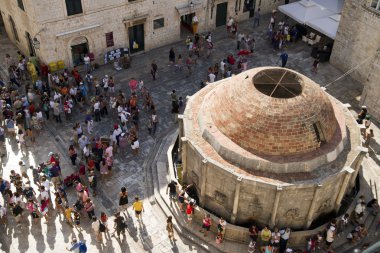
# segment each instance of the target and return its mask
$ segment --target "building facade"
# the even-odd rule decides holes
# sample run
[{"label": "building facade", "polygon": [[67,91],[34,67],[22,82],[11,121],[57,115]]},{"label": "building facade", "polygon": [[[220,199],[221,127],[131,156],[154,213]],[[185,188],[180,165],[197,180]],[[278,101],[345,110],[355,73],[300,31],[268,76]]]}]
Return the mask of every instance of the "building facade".
[{"label": "building facade", "polygon": [[349,110],[338,101],[329,95],[310,79],[296,72],[282,68],[263,67],[249,70],[235,76],[208,85],[188,99],[185,111],[181,117],[180,130],[180,146],[183,168],[182,175],[184,183],[196,185],[199,201],[199,205],[217,216],[223,216],[228,222],[238,225],[257,224],[282,227],[289,226],[294,229],[309,229],[312,224],[323,217],[334,215],[339,211],[343,197],[354,186],[361,162],[366,153],[366,149],[361,148],[359,128]]},{"label": "building facade", "polygon": [[330,61],[334,65],[343,71],[347,71],[361,64],[356,70],[351,73],[352,77],[364,85],[364,90],[361,99],[361,104],[366,105],[369,109],[369,113],[380,120],[380,83],[377,81],[380,80],[380,4],[380,0],[345,0],[341,18]]},{"label": "building facade", "polygon": [[12,41],[26,54],[35,54],[46,63],[55,62],[60,60],[64,61],[66,66],[73,66],[81,63],[85,54],[90,52],[94,54],[96,63],[103,64],[105,53],[119,48],[129,48],[132,53],[143,52],[177,41],[192,33],[193,29],[192,23],[195,15],[199,22],[197,28],[198,32],[204,32],[226,24],[226,20],[231,16],[238,21],[246,20],[253,15],[255,8],[262,7],[262,13],[269,12],[283,2],[278,1],[260,0],[159,0],[152,1],[142,0],[16,0],[0,0],[0,9],[5,28]]}]

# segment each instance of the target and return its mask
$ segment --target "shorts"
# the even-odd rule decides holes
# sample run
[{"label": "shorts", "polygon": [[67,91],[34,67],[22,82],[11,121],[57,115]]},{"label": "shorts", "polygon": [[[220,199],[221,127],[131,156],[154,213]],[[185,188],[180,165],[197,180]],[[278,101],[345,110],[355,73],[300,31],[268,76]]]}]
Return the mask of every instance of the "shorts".
[{"label": "shorts", "polygon": [[184,197],[180,196],[178,198],[179,203],[184,203],[185,200]]},{"label": "shorts", "polygon": [[192,219],[192,214],[187,214],[187,218],[190,222]]},{"label": "shorts", "polygon": [[274,248],[275,246],[276,248],[280,247],[280,243],[279,242],[275,242],[272,244]]},{"label": "shorts", "polygon": [[135,211],[136,216],[137,215],[140,215],[142,211]]},{"label": "shorts", "polygon": [[334,242],[330,242],[326,241],[326,245],[328,246],[332,246],[330,245]]},{"label": "shorts", "polygon": [[202,228],[208,231],[210,231],[210,227],[212,226],[208,225],[202,224]]},{"label": "shorts", "polygon": [[262,244],[261,242],[262,246],[268,246],[269,245],[269,241],[263,241],[262,239]]},{"label": "shorts", "polygon": [[169,192],[169,196],[171,199],[175,199],[177,194],[175,193],[173,193]]}]

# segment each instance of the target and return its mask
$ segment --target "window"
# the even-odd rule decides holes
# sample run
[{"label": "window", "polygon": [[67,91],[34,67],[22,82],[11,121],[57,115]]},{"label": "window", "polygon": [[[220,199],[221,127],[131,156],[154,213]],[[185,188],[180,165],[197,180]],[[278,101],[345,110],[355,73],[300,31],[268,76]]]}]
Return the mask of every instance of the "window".
[{"label": "window", "polygon": [[110,32],[105,34],[106,40],[106,46],[109,47],[115,46],[114,45],[113,32]]},{"label": "window", "polygon": [[154,29],[156,29],[164,27],[164,18],[159,18],[161,19],[157,19],[153,21],[153,25]]},{"label": "window", "polygon": [[380,0],[372,0],[372,2],[371,7],[377,10],[380,10]]},{"label": "window", "polygon": [[14,22],[13,18],[10,16],[9,17],[9,21],[10,19],[11,26],[13,33],[14,36],[16,41],[19,41],[19,38],[15,23]]},{"label": "window", "polygon": [[81,0],[65,0],[66,2],[67,15],[70,16],[78,14],[83,13]]},{"label": "window", "polygon": [[316,135],[317,141],[317,142],[321,143],[325,143],[326,142],[326,138],[320,122],[319,121],[315,123],[314,122],[313,127]]},{"label": "window", "polygon": [[21,10],[25,11],[24,7],[23,0],[17,0],[18,6]]}]

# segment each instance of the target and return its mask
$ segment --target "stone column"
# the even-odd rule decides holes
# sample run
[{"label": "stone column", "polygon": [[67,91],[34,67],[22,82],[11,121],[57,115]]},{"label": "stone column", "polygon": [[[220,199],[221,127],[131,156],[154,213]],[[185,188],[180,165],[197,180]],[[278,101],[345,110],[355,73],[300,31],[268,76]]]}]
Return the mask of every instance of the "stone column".
[{"label": "stone column", "polygon": [[280,198],[282,190],[282,188],[283,187],[279,186],[276,188],[276,192],[274,204],[272,210],[271,218],[269,224],[270,227],[273,227],[275,224],[278,208]]},{"label": "stone column", "polygon": [[236,220],[237,213],[239,202],[240,193],[240,189],[241,185],[242,177],[238,176],[240,177],[237,177],[237,181],[235,187],[235,193],[233,207],[233,211],[231,215],[231,223],[234,224]]},{"label": "stone column", "polygon": [[205,197],[206,193],[207,175],[207,163],[208,163],[207,159],[203,159],[202,162],[202,167],[201,169],[202,173],[200,189],[201,189],[200,201],[204,206]]},{"label": "stone column", "polygon": [[338,213],[338,211],[341,205],[341,202],[347,189],[349,183],[355,173],[355,170],[348,166],[343,168],[346,174],[341,185],[339,192],[334,204],[334,209],[335,213]]},{"label": "stone column", "polygon": [[311,224],[313,220],[313,216],[315,212],[315,208],[316,204],[320,189],[322,188],[322,185],[320,184],[316,184],[315,187],[313,196],[311,204],[309,208],[308,214],[306,219],[305,221],[304,228],[305,230],[308,229]]},{"label": "stone column", "polygon": [[182,178],[183,182],[186,182],[187,180],[187,149],[188,141],[186,137],[181,137],[180,139],[182,143],[182,147],[181,151],[182,155]]},{"label": "stone column", "polygon": [[184,124],[183,119],[184,121],[184,116],[183,114],[179,114],[178,116],[179,130],[179,143],[178,145],[180,156],[182,152],[182,137],[184,137]]},{"label": "stone column", "polygon": [[357,148],[360,152],[358,156],[360,156],[356,159],[356,163],[352,164],[351,167],[354,171],[354,172],[352,175],[349,186],[351,188],[355,186],[355,184],[356,178],[359,172],[360,167],[363,160],[363,159],[368,152],[368,148],[362,147],[363,146],[358,146]]}]

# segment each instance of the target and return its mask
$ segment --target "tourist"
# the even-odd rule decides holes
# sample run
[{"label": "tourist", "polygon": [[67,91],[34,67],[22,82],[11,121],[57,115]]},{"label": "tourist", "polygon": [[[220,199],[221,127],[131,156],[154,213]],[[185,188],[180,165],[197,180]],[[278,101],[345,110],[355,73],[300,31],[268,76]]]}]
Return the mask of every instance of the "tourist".
[{"label": "tourist", "polygon": [[286,65],[288,59],[288,55],[286,51],[283,51],[280,56],[280,57],[282,63],[281,67],[283,67],[283,69]]},{"label": "tourist", "polygon": [[92,188],[93,196],[95,196],[97,195],[97,177],[94,171],[90,171],[88,176],[88,180],[91,190]]},{"label": "tourist", "polygon": [[280,242],[279,252],[281,253],[285,253],[286,247],[287,247],[287,243],[290,237],[291,231],[292,230],[288,227],[284,228],[286,229],[281,229],[280,232],[281,235]]},{"label": "tourist", "polygon": [[122,234],[125,240],[125,230],[127,226],[125,223],[124,219],[125,218],[121,216],[119,212],[117,212],[116,214],[115,212],[114,227],[116,234],[117,232],[117,236],[120,240],[120,234]]},{"label": "tourist", "polygon": [[223,219],[223,218],[222,216],[219,220],[218,227],[218,233],[220,236],[220,242],[223,242],[225,235],[227,222]]},{"label": "tourist", "polygon": [[154,59],[151,64],[151,74],[154,82],[156,80],[158,71],[158,68],[156,63]]},{"label": "tourist", "polygon": [[199,231],[204,234],[204,237],[206,237],[208,232],[209,232],[212,224],[212,220],[211,219],[210,214],[206,214],[202,221],[202,229]]},{"label": "tourist", "polygon": [[272,238],[272,234],[271,232],[266,225],[262,230],[260,235],[261,239],[261,246],[262,244],[261,250],[265,249],[265,246],[268,246],[270,242],[271,236]]},{"label": "tourist", "polygon": [[257,227],[255,226],[257,225],[252,224],[249,228],[249,230],[248,230],[251,241],[256,242],[257,242],[259,231]]},{"label": "tourist", "polygon": [[374,216],[378,216],[376,215],[378,214],[380,209],[379,204],[376,198],[373,199],[368,202],[366,206],[369,213]]},{"label": "tourist", "polygon": [[68,153],[69,153],[70,161],[71,159],[72,165],[76,166],[74,165],[76,165],[77,153],[75,147],[74,149],[74,145],[70,145]]},{"label": "tourist", "polygon": [[177,197],[177,184],[173,179],[168,185],[166,190],[166,194],[170,193],[169,194],[170,203],[172,204],[172,201],[176,199]]},{"label": "tourist", "polygon": [[171,48],[169,52],[169,62],[172,66],[175,62],[175,57],[176,59],[175,55],[174,48]]},{"label": "tourist", "polygon": [[92,201],[88,198],[84,204],[84,209],[86,212],[90,220],[91,219],[92,219],[94,216],[96,220],[95,213],[95,207]]},{"label": "tourist", "polygon": [[272,233],[271,239],[271,243],[273,247],[273,253],[277,253],[279,252],[280,242],[281,235],[277,227],[275,227],[273,232]]},{"label": "tourist", "polygon": [[127,209],[128,207],[128,193],[126,187],[122,187],[120,192],[119,193],[119,212],[123,213],[124,211],[128,213]]},{"label": "tourist", "polygon": [[97,220],[97,217],[95,216],[93,216],[91,217],[92,221],[92,229],[94,232],[95,238],[96,236],[96,240],[98,243],[102,243],[102,234],[100,230],[100,228],[101,222]]},{"label": "tourist", "polygon": [[373,129],[368,129],[370,130],[366,130],[364,140],[364,147],[369,148],[371,143],[371,139],[372,140],[374,136],[374,132]]},{"label": "tourist", "polygon": [[135,215],[138,221],[142,220],[142,212],[144,212],[143,203],[139,198],[137,195],[135,198],[135,200],[133,204],[133,210],[135,210]]},{"label": "tourist", "polygon": [[79,211],[74,210],[72,211],[73,215],[73,219],[72,217],[73,223],[75,227],[78,231],[82,231],[82,229],[80,225],[81,224],[80,219],[81,221],[81,216],[79,212]]},{"label": "tourist", "polygon": [[174,229],[172,220],[172,216],[170,216],[167,218],[167,222],[166,229],[168,233],[169,240],[173,241],[173,242],[177,240],[175,239],[174,234]]},{"label": "tourist", "polygon": [[253,28],[254,28],[257,26],[255,25],[260,26],[260,22],[261,10],[262,9],[258,8],[254,15],[254,21]]},{"label": "tourist", "polygon": [[232,17],[230,16],[227,22],[226,27],[228,36],[230,36],[231,29],[234,23],[234,21]]},{"label": "tourist", "polygon": [[326,242],[327,250],[330,250],[331,248],[332,243],[334,242],[335,236],[335,228],[334,226],[330,226],[330,227],[327,231],[325,240]]},{"label": "tourist", "polygon": [[77,241],[77,239],[75,238],[73,238],[71,243],[71,247],[67,248],[69,247],[65,248],[69,251],[72,251],[78,249],[79,251],[79,253],[86,253],[87,251],[87,247],[85,243],[81,241]]},{"label": "tourist", "polygon": [[194,211],[193,202],[188,202],[187,205],[186,209],[187,221],[186,220],[187,224],[191,224],[192,223],[193,215]]},{"label": "tourist", "polygon": [[320,57],[318,53],[316,57],[317,58],[315,58],[313,63],[313,67],[312,71],[315,73],[319,72],[318,71],[319,64],[320,60]]}]

